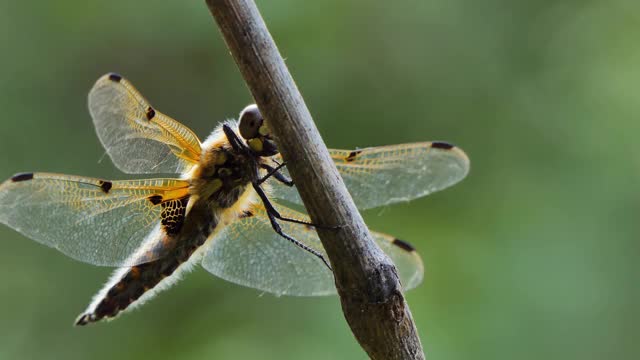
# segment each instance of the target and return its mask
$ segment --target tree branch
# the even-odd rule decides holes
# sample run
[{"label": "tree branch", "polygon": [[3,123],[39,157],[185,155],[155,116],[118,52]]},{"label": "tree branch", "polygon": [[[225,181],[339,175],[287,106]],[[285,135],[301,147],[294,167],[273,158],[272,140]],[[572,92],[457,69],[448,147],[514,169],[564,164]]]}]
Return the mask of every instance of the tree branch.
[{"label": "tree branch", "polygon": [[258,106],[277,139],[279,148],[313,223],[342,225],[339,230],[318,229],[319,236],[333,266],[336,285],[345,317],[360,344],[372,359],[424,359],[422,348],[410,311],[405,301],[395,267],[389,258],[378,248],[348,192],[321,138],[309,112],[253,0],[205,0],[219,27],[230,50]]}]

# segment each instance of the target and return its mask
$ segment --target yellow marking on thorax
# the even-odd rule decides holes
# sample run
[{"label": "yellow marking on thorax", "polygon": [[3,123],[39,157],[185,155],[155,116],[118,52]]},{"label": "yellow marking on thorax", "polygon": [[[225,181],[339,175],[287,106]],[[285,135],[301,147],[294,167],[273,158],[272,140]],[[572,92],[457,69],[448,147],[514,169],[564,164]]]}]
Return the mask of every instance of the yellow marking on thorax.
[{"label": "yellow marking on thorax", "polygon": [[203,171],[214,169],[216,165],[222,165],[227,161],[226,156],[220,152],[214,150],[222,149],[231,147],[221,127],[217,127],[207,138],[202,144],[202,152],[198,163],[182,176],[185,179],[197,179],[203,177]]}]

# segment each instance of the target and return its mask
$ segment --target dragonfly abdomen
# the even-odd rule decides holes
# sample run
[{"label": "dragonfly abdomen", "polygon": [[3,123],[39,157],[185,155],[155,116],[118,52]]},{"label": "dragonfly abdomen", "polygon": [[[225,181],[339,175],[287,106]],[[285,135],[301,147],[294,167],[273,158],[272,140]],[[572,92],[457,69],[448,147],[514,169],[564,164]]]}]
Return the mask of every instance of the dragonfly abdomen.
[{"label": "dragonfly abdomen", "polygon": [[116,316],[121,312],[137,301],[147,292],[155,288],[158,284],[164,280],[170,281],[168,278],[174,274],[175,270],[182,265],[181,259],[171,256],[152,262],[139,265],[129,268],[125,268],[125,272],[115,284],[109,287],[105,295],[101,296],[96,305],[86,313],[80,316],[75,325],[86,325],[87,323],[99,321],[104,318],[112,318]]},{"label": "dragonfly abdomen", "polygon": [[[161,258],[133,266],[119,269],[114,273],[110,282],[100,291],[86,311],[77,318],[76,325],[84,325],[107,318],[112,318],[131,306],[148,300],[159,291],[172,285],[179,277],[180,272],[190,269],[192,264],[198,259],[194,254],[205,242],[217,225],[215,214],[204,204],[201,206],[195,205],[182,229],[170,243],[177,244]],[[158,251],[157,247],[149,251]],[[141,253],[142,258],[148,255]],[[162,244],[160,239],[157,244]],[[170,235],[164,234],[165,237]]]}]

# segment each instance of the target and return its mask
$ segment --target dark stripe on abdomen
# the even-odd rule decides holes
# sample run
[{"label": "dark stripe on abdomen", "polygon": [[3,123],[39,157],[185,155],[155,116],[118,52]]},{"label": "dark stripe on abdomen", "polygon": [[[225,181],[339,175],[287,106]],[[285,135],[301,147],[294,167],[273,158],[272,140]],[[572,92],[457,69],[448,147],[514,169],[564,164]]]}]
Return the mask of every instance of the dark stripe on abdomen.
[{"label": "dark stripe on abdomen", "polygon": [[[167,277],[172,275],[180,265],[186,262],[200,246],[204,244],[216,225],[212,211],[207,207],[200,209],[193,208],[184,224],[183,230],[172,239],[176,247],[159,259],[131,267],[123,274],[119,281],[112,286],[93,310],[80,316],[75,325],[83,325],[103,319],[115,317],[118,313],[124,310],[137,300],[147,291],[151,290]],[[154,248],[149,251],[158,251]]]}]

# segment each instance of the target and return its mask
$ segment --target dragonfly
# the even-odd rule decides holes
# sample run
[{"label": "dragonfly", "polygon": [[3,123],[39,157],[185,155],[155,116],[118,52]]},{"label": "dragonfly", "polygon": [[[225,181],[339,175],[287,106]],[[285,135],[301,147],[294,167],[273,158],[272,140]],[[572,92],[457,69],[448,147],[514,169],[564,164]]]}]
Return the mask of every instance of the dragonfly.
[{"label": "dragonfly", "polygon": [[[94,265],[117,267],[111,277],[76,320],[78,326],[109,319],[138,306],[169,287],[198,264],[216,276],[231,282],[277,295],[308,296],[330,295],[336,292],[331,267],[313,224],[305,213],[292,207],[303,204],[278,150],[276,141],[256,104],[244,108],[237,119],[223,122],[202,143],[192,130],[156,109],[121,75],[110,73],[99,78],[89,93],[88,105],[98,137],[115,166],[126,174],[172,174],[165,177],[130,180],[114,180],[39,172],[17,174],[0,184],[0,221],[35,241],[56,249],[74,259]],[[330,154],[358,208],[368,209],[411,200],[451,186],[465,177],[469,170],[469,159],[462,149],[445,142],[420,142],[351,150],[330,150]],[[401,281],[406,289],[415,288],[423,279],[423,263],[415,248],[407,242],[382,233],[371,232],[375,241],[397,266]]]}]

